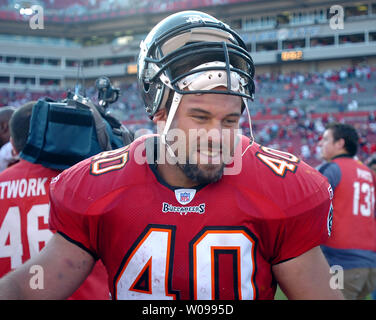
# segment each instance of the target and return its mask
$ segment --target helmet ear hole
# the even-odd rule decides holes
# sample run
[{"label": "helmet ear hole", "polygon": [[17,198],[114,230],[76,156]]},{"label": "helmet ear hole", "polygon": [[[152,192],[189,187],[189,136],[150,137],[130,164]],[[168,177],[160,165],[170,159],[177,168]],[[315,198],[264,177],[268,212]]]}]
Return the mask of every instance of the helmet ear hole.
[{"label": "helmet ear hole", "polygon": [[145,82],[143,84],[143,89],[145,93],[148,93],[150,89],[150,84]]}]

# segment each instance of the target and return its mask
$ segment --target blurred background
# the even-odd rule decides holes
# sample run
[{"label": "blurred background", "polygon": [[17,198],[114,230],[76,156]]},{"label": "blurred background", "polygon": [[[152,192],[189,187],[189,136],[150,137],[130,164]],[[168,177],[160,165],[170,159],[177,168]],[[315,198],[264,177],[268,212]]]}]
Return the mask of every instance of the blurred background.
[{"label": "blurred background", "polygon": [[[353,124],[361,135],[359,159],[365,161],[376,152],[376,1],[334,1],[312,0],[303,1],[289,0],[274,1],[264,0],[125,0],[38,0],[34,1],[0,0],[0,107],[8,105],[19,106],[28,101],[46,96],[56,99],[65,98],[67,90],[79,89],[92,99],[96,99],[94,83],[99,76],[105,75],[122,91],[118,101],[111,106],[111,112],[132,129],[154,129],[144,110],[136,84],[137,60],[140,42],[157,22],[174,12],[190,9],[204,11],[227,23],[241,34],[256,65],[256,90],[255,101],[250,104],[254,135],[259,143],[296,154],[312,166],[320,164],[318,142],[327,122],[335,120]],[[241,123],[244,133],[249,131],[245,116]]]}]

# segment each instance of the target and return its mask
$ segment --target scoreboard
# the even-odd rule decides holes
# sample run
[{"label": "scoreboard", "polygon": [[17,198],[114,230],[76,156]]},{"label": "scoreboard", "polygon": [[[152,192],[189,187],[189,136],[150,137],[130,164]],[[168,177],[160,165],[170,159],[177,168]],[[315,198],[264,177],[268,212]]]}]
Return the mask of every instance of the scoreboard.
[{"label": "scoreboard", "polygon": [[281,62],[298,61],[303,60],[303,51],[301,50],[290,50],[288,51],[283,51],[277,54],[277,59],[280,63]]}]

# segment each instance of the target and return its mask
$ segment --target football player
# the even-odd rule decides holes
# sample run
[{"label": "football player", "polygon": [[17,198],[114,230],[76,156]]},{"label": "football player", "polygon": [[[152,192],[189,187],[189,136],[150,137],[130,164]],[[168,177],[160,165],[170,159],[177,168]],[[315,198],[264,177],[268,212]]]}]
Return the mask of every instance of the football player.
[{"label": "football player", "polygon": [[254,65],[243,41],[237,33],[224,23],[205,13],[194,11],[184,11],[169,16],[154,27],[142,43],[138,63],[138,79],[147,114],[161,127],[160,135],[140,137],[127,147],[102,153],[80,163],[58,176],[51,184],[51,225],[57,232],[39,256],[30,263],[37,263],[45,269],[46,289],[36,293],[27,287],[29,276],[23,267],[1,280],[0,296],[4,298],[27,298],[31,296],[61,298],[68,296],[88,274],[97,258],[102,260],[109,274],[112,299],[274,299],[277,282],[290,299],[341,299],[341,292],[330,288],[330,269],[318,245],[327,239],[330,232],[331,202],[329,184],[320,174],[293,155],[258,145],[253,139],[239,134],[238,125],[241,114],[248,111],[248,103],[254,95]]}]

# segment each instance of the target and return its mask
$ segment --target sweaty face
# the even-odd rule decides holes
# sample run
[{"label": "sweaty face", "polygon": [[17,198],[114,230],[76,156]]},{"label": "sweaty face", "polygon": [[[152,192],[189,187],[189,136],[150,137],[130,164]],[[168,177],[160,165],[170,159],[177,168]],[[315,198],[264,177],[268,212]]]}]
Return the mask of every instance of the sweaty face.
[{"label": "sweaty face", "polygon": [[178,109],[171,126],[171,131],[180,137],[174,141],[175,148],[174,152],[178,159],[177,165],[190,180],[198,184],[214,182],[219,180],[222,176],[225,165],[229,163],[234,155],[236,132],[241,114],[241,98],[233,95],[217,94],[188,94],[183,96]]}]

